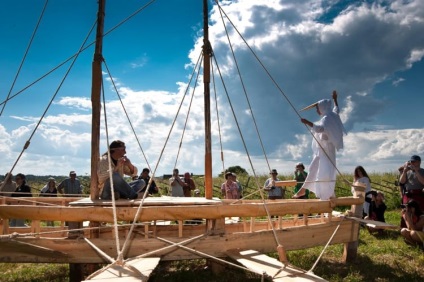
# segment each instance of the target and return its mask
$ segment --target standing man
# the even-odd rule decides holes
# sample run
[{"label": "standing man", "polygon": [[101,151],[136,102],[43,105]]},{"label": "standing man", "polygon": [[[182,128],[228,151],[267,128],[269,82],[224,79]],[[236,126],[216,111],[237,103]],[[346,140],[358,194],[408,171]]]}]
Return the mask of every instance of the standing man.
[{"label": "standing man", "polygon": [[[132,176],[137,173],[137,169],[126,155],[126,147],[124,141],[116,140],[111,143],[109,147],[113,184],[114,191],[117,197],[127,199],[135,199],[138,197],[138,193],[145,185],[144,180],[138,179],[128,183],[123,177],[125,175]],[[100,159],[97,172],[99,183],[99,191],[101,191],[101,199],[106,200],[112,199],[109,165],[108,152],[105,152]]]},{"label": "standing man", "polygon": [[342,122],[339,116],[339,109],[337,99],[337,92],[333,90],[332,97],[334,101],[334,107],[332,111],[331,106],[331,99],[323,99],[303,109],[304,110],[316,107],[317,113],[322,117],[319,122],[313,123],[306,119],[301,118],[301,122],[312,128],[314,135],[312,143],[313,158],[309,168],[309,173],[302,187],[292,198],[299,198],[305,195],[307,189],[315,193],[317,197],[323,200],[327,200],[331,197],[334,197],[334,193],[336,181],[336,150],[343,149],[343,136],[345,132]]},{"label": "standing man", "polygon": [[179,170],[174,168],[172,177],[169,180],[171,191],[171,196],[176,197],[184,197],[184,193],[183,188],[185,185],[185,184],[181,179],[179,175]]},{"label": "standing man", "polygon": [[193,179],[191,178],[191,174],[188,172],[187,171],[184,175],[184,179],[183,180],[184,184],[183,188],[184,196],[187,197],[191,197],[191,191],[196,189],[196,186]]},{"label": "standing man", "polygon": [[412,199],[419,203],[421,210],[424,210],[424,195],[423,191],[424,187],[424,169],[420,167],[421,162],[421,158],[417,155],[412,155],[410,160],[405,163],[403,169],[400,179],[400,184],[404,184],[406,189],[406,196],[408,199],[408,201]]},{"label": "standing man", "polygon": [[285,189],[284,191],[281,187],[275,186],[275,181],[279,181],[279,177],[278,179],[277,176],[278,174],[276,169],[272,169],[272,171],[270,173],[271,177],[266,180],[264,186],[264,190],[267,191],[268,191],[268,199],[272,199],[270,200],[277,199],[283,199],[285,194]]},{"label": "standing man", "polygon": [[[294,177],[293,179],[297,181],[297,183],[294,189],[294,193],[296,194],[301,188],[305,181],[308,174],[305,170],[304,164],[300,162],[298,163],[297,163],[295,168]],[[299,199],[308,199],[309,197],[309,191],[307,188],[304,195],[299,197]]]},{"label": "standing man", "polygon": [[80,181],[76,178],[76,172],[74,171],[70,171],[69,176],[70,177],[64,180],[58,185],[57,189],[59,193],[64,194],[64,195],[69,197],[76,196],[82,194],[82,189]]}]

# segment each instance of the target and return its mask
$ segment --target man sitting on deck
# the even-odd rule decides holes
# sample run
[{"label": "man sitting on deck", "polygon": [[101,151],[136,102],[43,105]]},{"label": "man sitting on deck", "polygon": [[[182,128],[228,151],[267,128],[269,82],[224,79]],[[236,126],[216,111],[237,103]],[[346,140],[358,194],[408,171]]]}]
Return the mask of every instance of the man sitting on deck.
[{"label": "man sitting on deck", "polygon": [[[130,199],[136,199],[138,196],[138,192],[146,185],[143,179],[138,179],[129,183],[122,177],[125,175],[137,175],[137,169],[126,156],[126,150],[125,143],[119,140],[115,140],[109,146],[111,166],[112,172],[114,192],[121,198]],[[101,191],[101,199],[110,200],[112,196],[111,192],[111,188],[109,167],[108,152],[107,152],[102,155],[99,162],[97,174],[98,174],[99,191]]]}]

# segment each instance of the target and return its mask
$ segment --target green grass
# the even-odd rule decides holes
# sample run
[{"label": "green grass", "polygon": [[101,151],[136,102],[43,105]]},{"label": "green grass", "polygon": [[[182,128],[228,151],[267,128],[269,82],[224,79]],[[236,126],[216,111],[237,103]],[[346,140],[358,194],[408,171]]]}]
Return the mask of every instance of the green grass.
[{"label": "green grass", "polygon": [[[329,281],[424,281],[424,252],[419,248],[410,246],[405,244],[397,231],[389,230],[381,235],[371,235],[365,228],[361,228],[357,260],[354,263],[342,263],[343,244],[330,245],[326,250],[314,270],[315,274]],[[233,282],[244,281],[261,281],[261,276],[227,265],[221,265],[221,273],[215,274],[206,259],[169,262],[161,262],[151,276],[150,281],[158,282],[167,281],[229,281]],[[68,281],[68,264],[14,264],[0,263],[1,281],[9,282],[28,281]],[[311,269],[324,247],[316,247],[308,249],[287,252],[287,256],[290,263],[306,270]],[[386,212],[387,222],[395,225],[399,225],[400,215],[399,209]],[[277,258],[276,252],[270,256]]]}]

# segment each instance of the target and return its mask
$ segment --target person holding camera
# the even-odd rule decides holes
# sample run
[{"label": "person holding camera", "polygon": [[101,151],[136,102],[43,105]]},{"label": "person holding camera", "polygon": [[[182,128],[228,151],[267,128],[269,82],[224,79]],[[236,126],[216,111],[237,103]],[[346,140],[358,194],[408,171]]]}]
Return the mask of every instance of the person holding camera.
[{"label": "person holding camera", "polygon": [[424,244],[424,215],[418,203],[414,200],[410,200],[406,205],[402,205],[403,209],[402,210],[402,217],[405,222],[406,227],[401,229],[401,234],[404,238],[405,242],[412,245],[420,244]]},{"label": "person holding camera", "polygon": [[238,188],[238,187],[237,183],[233,181],[233,176],[231,172],[227,172],[225,173],[225,177],[226,181],[221,185],[221,190],[222,194],[225,198],[226,199],[239,199]]},{"label": "person holding camera", "polygon": [[264,186],[264,190],[267,191],[268,191],[268,199],[272,199],[270,200],[277,199],[283,199],[285,194],[285,189],[284,191],[281,187],[275,186],[275,181],[279,181],[279,179],[277,177],[278,174],[276,169],[272,169],[272,171],[270,173],[271,177],[266,180]]},{"label": "person holding camera", "polygon": [[170,187],[171,191],[171,196],[176,197],[184,197],[184,193],[183,188],[184,187],[188,185],[183,181],[179,175],[179,170],[175,168],[173,171],[172,177],[169,180]]},{"label": "person holding camera", "polygon": [[[373,190],[366,193],[365,194],[365,201],[370,204],[369,205],[369,209],[367,212],[368,215],[363,219],[368,220],[372,220],[376,221],[385,222],[385,217],[384,215],[387,208],[387,207],[384,202],[384,194],[380,191],[375,191]],[[376,229],[371,227],[367,227],[369,232],[371,233],[375,231]],[[372,196],[371,200],[368,196],[369,195],[373,195]],[[379,233],[383,232],[381,230],[377,230]]]},{"label": "person holding camera", "polygon": [[424,187],[424,169],[420,168],[421,160],[420,156],[416,155],[412,155],[409,161],[405,162],[403,171],[399,181],[400,183],[405,185],[406,191],[406,198],[403,203],[404,205],[406,200],[410,200],[412,199],[416,201],[419,205],[421,210],[424,210],[424,195],[423,191]]}]

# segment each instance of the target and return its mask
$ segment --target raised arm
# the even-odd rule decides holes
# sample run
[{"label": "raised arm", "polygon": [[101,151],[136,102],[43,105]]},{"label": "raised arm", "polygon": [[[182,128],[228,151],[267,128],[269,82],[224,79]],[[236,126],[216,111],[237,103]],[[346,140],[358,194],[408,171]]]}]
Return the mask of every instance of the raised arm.
[{"label": "raised arm", "polygon": [[332,96],[335,106],[338,107],[338,103],[337,99],[338,95],[335,89],[332,94]]}]

